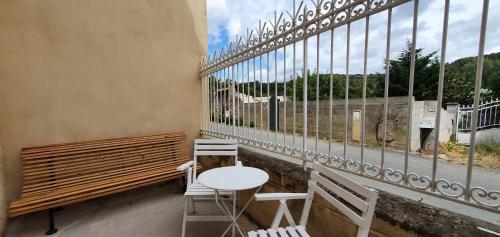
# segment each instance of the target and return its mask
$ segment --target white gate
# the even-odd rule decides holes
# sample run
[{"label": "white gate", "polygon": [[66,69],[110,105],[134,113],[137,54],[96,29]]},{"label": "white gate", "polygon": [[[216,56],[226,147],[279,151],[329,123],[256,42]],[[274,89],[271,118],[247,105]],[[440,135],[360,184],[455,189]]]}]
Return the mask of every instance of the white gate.
[{"label": "white gate", "polygon": [[[483,102],[479,105],[477,117],[477,139],[476,143],[480,143],[483,141],[490,140],[500,144],[500,99],[495,99],[497,100],[487,102]],[[460,105],[457,112],[456,135],[457,143],[462,144],[469,144],[470,139],[471,125],[473,110],[473,105]]]}]

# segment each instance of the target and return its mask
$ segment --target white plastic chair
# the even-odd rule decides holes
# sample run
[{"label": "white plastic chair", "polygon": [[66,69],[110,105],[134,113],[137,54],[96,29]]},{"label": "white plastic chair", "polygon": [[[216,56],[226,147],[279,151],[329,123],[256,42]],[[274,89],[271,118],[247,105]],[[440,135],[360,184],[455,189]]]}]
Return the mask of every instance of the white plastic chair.
[{"label": "white plastic chair", "polygon": [[[191,211],[196,214],[195,202],[202,201],[213,200],[215,196],[215,191],[200,184],[197,179],[197,166],[198,156],[232,156],[236,165],[242,166],[241,161],[238,161],[238,144],[236,139],[195,139],[194,152],[194,159],[182,165],[177,168],[178,171],[186,171],[187,173],[186,182],[187,186],[184,194],[185,198],[184,212],[182,230],[182,237],[185,237],[186,222],[195,221],[231,221],[227,216],[223,215],[188,215],[188,209],[191,205]],[[223,196],[232,197],[232,191],[220,191],[219,194]]]},{"label": "white plastic chair", "polygon": [[[264,193],[255,195],[256,201],[278,200],[280,204],[270,229],[264,230],[264,229],[248,232],[248,237],[286,237],[290,236],[295,237],[310,237],[306,230],[307,221],[313,200],[314,193],[317,193],[351,220],[359,227],[357,237],[367,237],[369,232],[376,203],[378,197],[378,193],[375,189],[368,188],[358,183],[339,174],[333,170],[316,163],[312,166],[311,178],[308,183],[309,188],[307,193]],[[299,225],[296,225],[285,202],[293,199],[305,199],[305,203]],[[278,227],[284,215],[290,226],[284,228]],[[352,210],[353,208],[358,210],[360,214]],[[345,205],[347,201],[352,207]],[[336,196],[331,195],[333,192]],[[350,192],[356,193],[356,195]]]}]

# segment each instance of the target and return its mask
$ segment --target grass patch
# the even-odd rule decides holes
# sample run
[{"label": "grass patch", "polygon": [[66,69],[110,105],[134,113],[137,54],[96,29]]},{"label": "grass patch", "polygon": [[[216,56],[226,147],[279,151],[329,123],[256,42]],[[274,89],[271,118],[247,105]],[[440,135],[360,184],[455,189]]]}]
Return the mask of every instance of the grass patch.
[{"label": "grass patch", "polygon": [[483,155],[493,155],[500,156],[500,144],[494,144],[496,143],[492,140],[486,140],[476,145],[476,152]]},{"label": "grass patch", "polygon": [[[474,165],[480,167],[487,168],[500,169],[500,145],[491,140],[487,140],[477,144],[476,145]],[[440,152],[445,154],[448,156],[442,159],[450,162],[460,164],[467,165],[468,159],[469,146],[455,143],[457,142],[450,141],[446,143],[441,144]]]}]

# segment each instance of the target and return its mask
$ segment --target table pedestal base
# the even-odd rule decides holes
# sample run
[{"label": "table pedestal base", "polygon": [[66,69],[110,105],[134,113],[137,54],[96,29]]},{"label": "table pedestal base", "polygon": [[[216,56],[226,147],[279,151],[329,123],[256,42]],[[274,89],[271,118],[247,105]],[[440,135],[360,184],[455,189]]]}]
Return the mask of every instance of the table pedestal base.
[{"label": "table pedestal base", "polygon": [[220,200],[220,195],[218,190],[215,190],[215,197],[216,203],[225,215],[231,219],[231,223],[222,234],[221,237],[225,236],[227,232],[231,229],[232,229],[232,237],[236,236],[235,235],[236,230],[238,230],[239,234],[243,237],[247,236],[244,233],[244,232],[238,224],[237,221],[254,198],[255,194],[259,192],[262,187],[263,186],[259,186],[256,190],[251,196],[251,197],[239,212],[237,214],[236,200],[237,202],[237,191],[233,191],[233,202],[232,211],[230,210],[224,201],[225,200]]}]

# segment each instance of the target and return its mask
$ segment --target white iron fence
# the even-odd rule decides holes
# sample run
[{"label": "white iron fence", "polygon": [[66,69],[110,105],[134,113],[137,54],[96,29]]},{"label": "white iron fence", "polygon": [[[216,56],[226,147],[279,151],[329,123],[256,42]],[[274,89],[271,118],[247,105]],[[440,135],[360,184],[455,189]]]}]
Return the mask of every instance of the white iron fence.
[{"label": "white iron fence", "polygon": [[[316,161],[328,166],[384,182],[500,213],[500,193],[497,187],[482,187],[482,179],[472,182],[475,136],[476,131],[487,125],[480,118],[491,114],[483,114],[479,108],[486,27],[489,1],[483,0],[479,38],[474,104],[470,112],[470,147],[467,165],[459,176],[438,171],[439,137],[441,118],[441,109],[435,111],[433,160],[427,163],[428,167],[418,170],[426,162],[420,159],[416,161],[410,151],[412,128],[412,114],[407,115],[405,121],[399,121],[406,129],[406,136],[403,143],[406,148],[403,155],[396,159],[393,151],[387,150],[391,126],[395,123],[388,111],[390,75],[386,66],[384,80],[384,99],[381,146],[379,150],[366,147],[366,115],[366,103],[370,18],[377,13],[386,15],[386,41],[376,46],[385,48],[385,64],[389,65],[391,48],[393,9],[410,3],[414,11],[411,26],[411,63],[409,69],[408,95],[413,95],[418,20],[419,0],[315,0],[310,8],[302,2],[294,5],[292,11],[275,15],[271,21],[260,22],[256,30],[247,30],[246,37],[237,37],[237,40],[202,62],[201,72],[203,97],[202,133],[212,136],[238,139],[240,143],[275,152],[307,162]],[[364,41],[362,103],[361,110],[350,116],[360,124],[360,145],[355,147],[347,137],[353,126],[350,122],[349,90],[344,90],[344,110],[342,115],[333,115],[334,77],[334,52],[345,49],[344,88],[350,88],[351,45],[354,36]],[[442,107],[443,88],[450,0],[443,0],[444,4],[437,103],[437,108]],[[320,95],[320,60],[329,62],[328,118],[319,117],[319,95],[311,100],[307,93]],[[364,23],[364,35],[351,35],[351,24]],[[338,44],[335,40],[335,34],[341,27],[346,31],[345,43]],[[320,45],[327,37],[328,57],[320,59]],[[343,118],[343,132],[334,134],[332,123]],[[279,111],[279,100],[264,99],[272,96],[282,96],[285,111]],[[407,111],[412,111],[412,96],[408,96]],[[328,137],[319,137],[319,130],[328,130]],[[280,123],[279,116],[292,118],[288,125],[285,119]],[[291,111],[286,111],[286,103],[293,103]],[[308,62],[311,55],[315,55],[314,62]],[[310,67],[314,72],[312,77],[309,73]],[[315,80],[315,87],[308,87]],[[295,105],[302,100],[300,108]],[[252,103],[248,96],[253,98]]]},{"label": "white iron fence", "polygon": [[[487,141],[500,142],[500,100],[496,99],[488,102],[482,102],[477,110],[476,126],[477,126],[478,137],[477,142],[483,141]],[[474,113],[474,105],[460,105],[457,110],[457,121],[455,126],[455,130],[456,138],[457,142],[461,144],[469,144],[470,140],[470,135],[472,126],[472,117]]]}]

